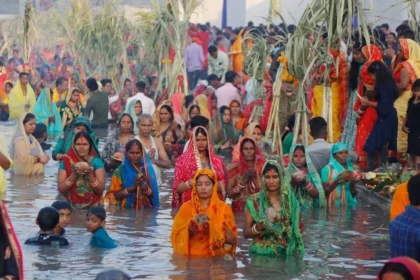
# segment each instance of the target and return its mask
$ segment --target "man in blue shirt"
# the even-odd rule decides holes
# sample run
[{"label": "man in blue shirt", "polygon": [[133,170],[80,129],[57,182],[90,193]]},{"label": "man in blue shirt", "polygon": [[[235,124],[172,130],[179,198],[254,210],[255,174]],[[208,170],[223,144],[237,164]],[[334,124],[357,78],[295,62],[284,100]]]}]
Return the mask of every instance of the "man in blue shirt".
[{"label": "man in blue shirt", "polygon": [[403,213],[395,218],[389,225],[390,241],[390,252],[391,258],[402,256],[410,257],[420,262],[420,175],[416,175],[409,180],[407,188],[410,204]]}]

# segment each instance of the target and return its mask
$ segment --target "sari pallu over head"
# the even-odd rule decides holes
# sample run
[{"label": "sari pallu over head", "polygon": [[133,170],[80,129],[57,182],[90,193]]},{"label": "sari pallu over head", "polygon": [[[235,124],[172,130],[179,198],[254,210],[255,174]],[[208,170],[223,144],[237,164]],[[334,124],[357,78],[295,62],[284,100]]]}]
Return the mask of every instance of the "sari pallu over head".
[{"label": "sari pallu over head", "polygon": [[[102,197],[102,194],[98,194],[94,192],[91,186],[87,175],[79,176],[75,182],[64,196],[66,200],[70,202],[73,205],[80,205],[80,207],[75,208],[85,208],[98,205],[101,201]],[[63,158],[64,167],[68,177],[73,171],[73,166],[77,163],[81,162],[85,162],[89,163],[88,159],[80,158],[75,149],[74,142],[74,137],[73,135],[72,145],[66,154]],[[89,156],[96,157],[100,158],[99,152],[93,143]],[[95,171],[92,170],[93,175],[96,177]]]},{"label": "sari pallu over head", "polygon": [[[226,226],[236,236],[238,234],[233,214],[229,206],[219,199],[217,191],[217,179],[216,173],[212,170],[206,168],[204,169],[199,169],[195,174],[193,181],[191,200],[182,205],[174,220],[171,237],[171,242],[175,253],[188,255],[193,252],[198,255],[207,256],[212,256],[223,255],[227,253],[236,253],[236,245],[229,249],[225,249],[226,236],[224,227]],[[199,214],[206,214],[209,218],[209,242],[207,247],[201,242],[196,244],[189,239],[189,223]],[[207,175],[214,183],[212,195],[208,207],[204,210],[198,195],[196,181],[200,175]],[[197,252],[200,248],[206,247],[207,251]]]},{"label": "sari pallu over head", "polygon": [[[36,122],[45,124],[47,127],[47,131],[48,135],[55,135],[63,133],[62,124],[62,120],[56,105],[51,99],[52,95],[52,90],[49,88],[44,88],[41,92],[33,109],[33,113],[36,118]],[[50,123],[49,122],[49,117],[55,116],[55,121]]]},{"label": "sari pallu over head", "polygon": [[[17,236],[15,232],[9,216],[7,210],[6,206],[4,202],[0,200],[0,261],[0,277],[7,275],[11,275],[15,276],[17,280],[24,280],[23,257],[22,252]],[[6,259],[4,254],[7,247],[9,247],[11,251],[11,255],[10,258]]]},{"label": "sari pallu over head", "polygon": [[304,253],[304,246],[299,227],[300,219],[300,208],[298,203],[290,188],[290,177],[286,175],[281,166],[276,161],[267,161],[264,166],[263,170],[268,163],[275,166],[281,178],[279,191],[281,207],[279,212],[280,218],[276,223],[271,223],[267,215],[267,210],[271,207],[269,199],[267,196],[267,185],[263,177],[262,182],[263,189],[259,193],[255,194],[248,198],[246,209],[251,215],[255,223],[263,222],[266,228],[260,237],[251,244],[249,248],[250,252],[258,255],[277,256],[283,253],[290,255],[298,253]]},{"label": "sari pallu over head", "polygon": [[[141,173],[148,179],[148,183],[152,190],[152,194],[151,201],[153,207],[159,207],[160,203],[159,196],[159,190],[156,177],[155,172],[153,168],[152,163],[147,153],[145,153],[142,147],[142,155],[140,161],[140,170],[137,169],[132,162],[128,159],[127,154],[128,153],[127,149],[125,150],[123,164],[123,170],[122,174],[123,180],[123,189],[125,189],[134,186],[136,181],[137,176]],[[132,208],[136,200],[136,191],[123,200],[121,206],[127,208]]]},{"label": "sari pallu over head", "polygon": [[[233,104],[236,103],[238,104],[241,111],[240,110],[239,117],[240,119],[236,122],[235,127],[237,130],[242,131],[244,130],[248,121],[248,118],[245,117],[242,111],[240,102],[236,100],[232,100],[229,105],[229,107],[231,110]],[[233,116],[232,117],[233,119]]]},{"label": "sari pallu over head", "polygon": [[[82,115],[83,114],[83,110],[82,101],[80,97],[81,95],[80,93],[79,100],[77,105],[77,109],[76,111],[72,108],[71,108],[69,104],[71,100],[74,91],[79,89],[75,88],[70,88],[67,93],[64,106],[61,106],[61,111],[64,112],[62,119],[63,128],[69,121],[71,122],[74,118]],[[69,118],[72,117],[71,119]]]},{"label": "sari pallu over head", "polygon": [[[20,81],[18,80],[14,87],[12,89],[9,95],[9,104],[10,118],[13,119],[18,119],[21,115],[21,114],[27,110],[28,112],[32,112],[36,102],[36,97],[34,92],[32,88],[28,82],[27,86],[27,90],[26,101],[25,103],[25,99]],[[29,109],[26,109],[24,105],[29,104]]]},{"label": "sari pallu over head", "polygon": [[310,156],[302,144],[294,144],[290,150],[289,155],[289,164],[287,170],[289,176],[292,177],[295,172],[300,170],[294,165],[292,161],[295,150],[299,147],[303,148],[305,152],[306,166],[308,170],[306,177],[313,186],[317,188],[319,194],[319,198],[317,199],[312,198],[306,190],[301,190],[302,186],[297,186],[295,192],[296,198],[301,205],[304,209],[308,208],[312,203],[318,207],[326,207],[326,202],[325,195],[321,179],[317,171],[312,163]]},{"label": "sari pallu over head", "polygon": [[399,63],[395,68],[394,73],[401,71],[401,68],[405,68],[408,72],[410,77],[410,84],[413,84],[420,76],[420,47],[418,43],[410,39],[399,39],[400,46],[402,51],[402,56],[406,60]]},{"label": "sari pallu over head", "polygon": [[64,150],[65,152],[69,151],[72,146],[73,136],[74,138],[74,128],[80,125],[84,125],[87,129],[87,133],[88,132],[94,144],[94,148],[96,151],[99,156],[99,154],[97,144],[98,141],[95,135],[90,122],[88,118],[83,116],[79,116],[74,119],[68,126],[65,131],[63,137],[63,142]]},{"label": "sari pallu over head", "polygon": [[222,106],[219,110],[219,114],[215,118],[211,128],[211,138],[214,144],[217,146],[231,140],[234,145],[238,142],[238,135],[239,135],[235,127],[232,122],[232,118],[229,123],[225,124],[223,121],[223,111],[229,107]]},{"label": "sari pallu over head", "polygon": [[361,50],[362,54],[366,57],[367,60],[363,66],[361,71],[360,74],[360,78],[362,82],[359,86],[359,94],[362,95],[363,93],[363,86],[365,86],[369,91],[373,91],[375,86],[375,81],[372,77],[368,72],[368,66],[375,61],[382,61],[383,58],[381,49],[375,45],[371,44],[371,45],[364,46]]},{"label": "sari pallu over head", "polygon": [[[208,157],[211,168],[216,173],[218,182],[223,182],[226,187],[227,181],[223,160],[214,153],[209,134],[204,127],[196,127],[191,134],[189,143],[186,152],[181,155],[176,161],[174,178],[173,185],[172,208],[178,208],[183,203],[191,199],[191,189],[181,194],[176,191],[176,189],[180,183],[185,182],[192,178],[197,171],[197,170],[205,168],[201,162],[200,155],[196,143],[196,138],[195,134],[197,129],[201,128],[207,132]],[[223,199],[223,198],[219,193],[219,198]]]},{"label": "sari pallu over head", "polygon": [[200,94],[195,98],[194,103],[198,105],[200,109],[200,115],[206,117],[211,123],[211,114],[208,107],[208,97],[204,94]]}]

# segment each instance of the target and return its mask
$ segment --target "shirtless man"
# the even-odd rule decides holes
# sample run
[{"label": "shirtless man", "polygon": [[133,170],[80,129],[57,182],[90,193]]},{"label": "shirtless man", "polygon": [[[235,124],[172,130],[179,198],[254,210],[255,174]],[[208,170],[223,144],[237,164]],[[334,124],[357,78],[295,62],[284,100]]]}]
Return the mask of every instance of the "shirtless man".
[{"label": "shirtless man", "polygon": [[157,177],[158,185],[161,185],[162,182],[161,177],[161,168],[171,168],[171,163],[163,145],[162,141],[151,136],[153,121],[152,116],[145,114],[141,114],[138,119],[137,124],[139,135],[135,137],[142,143],[143,147],[148,154],[151,160]]}]

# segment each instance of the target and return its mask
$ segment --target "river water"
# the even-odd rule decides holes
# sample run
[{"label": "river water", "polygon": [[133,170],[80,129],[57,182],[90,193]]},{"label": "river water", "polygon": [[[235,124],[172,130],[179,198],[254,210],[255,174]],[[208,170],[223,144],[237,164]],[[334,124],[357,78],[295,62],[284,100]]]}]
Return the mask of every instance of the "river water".
[{"label": "river water", "polygon": [[[48,162],[45,177],[24,177],[7,175],[7,190],[5,198],[11,218],[23,250],[25,274],[25,279],[94,279],[96,274],[105,270],[115,268],[123,270],[135,279],[147,278],[154,279],[375,279],[377,272],[389,258],[388,233],[389,213],[374,205],[369,204],[359,193],[357,209],[329,215],[315,211],[304,212],[304,225],[305,256],[273,259],[262,257],[251,257],[248,253],[248,246],[250,242],[242,237],[244,215],[237,215],[236,220],[239,231],[239,244],[235,258],[222,257],[211,259],[173,255],[169,238],[172,226],[171,193],[173,170],[167,170],[164,174],[165,179],[161,191],[161,205],[159,209],[135,210],[122,211],[112,208],[107,209],[107,221],[106,228],[111,237],[120,244],[118,248],[110,250],[95,249],[88,246],[90,235],[84,226],[85,211],[76,211],[73,215],[72,222],[65,234],[70,243],[69,248],[46,248],[24,245],[24,241],[36,233],[35,217],[40,208],[51,205],[59,197],[56,188],[57,162]],[[0,124],[0,129],[7,140],[11,139],[14,127],[10,125]],[[103,146],[106,132],[101,131],[96,134],[101,138],[100,151]]]}]

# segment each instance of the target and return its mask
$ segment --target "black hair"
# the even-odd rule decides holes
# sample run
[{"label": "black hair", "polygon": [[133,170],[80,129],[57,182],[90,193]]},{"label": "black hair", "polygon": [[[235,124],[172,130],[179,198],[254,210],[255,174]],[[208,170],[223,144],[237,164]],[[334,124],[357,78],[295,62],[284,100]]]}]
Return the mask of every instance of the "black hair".
[{"label": "black hair", "polygon": [[394,272],[399,274],[406,280],[412,280],[414,279],[411,273],[407,268],[406,266],[400,263],[395,263],[389,262],[384,265],[384,266],[381,270],[378,276],[382,280],[384,275],[389,272]]},{"label": "black hair", "polygon": [[7,82],[4,84],[5,88],[8,84],[11,88],[13,88],[13,84],[11,82]]},{"label": "black hair", "polygon": [[44,207],[38,212],[37,221],[38,224],[42,232],[43,231],[52,231],[56,226],[59,222],[59,213],[55,208],[51,207]]},{"label": "black hair", "polygon": [[144,92],[146,87],[146,83],[142,81],[138,81],[140,82],[136,82],[135,87],[136,85],[137,90],[141,92]]},{"label": "black hair", "polygon": [[[349,82],[350,88],[352,91],[358,88],[359,82],[359,77],[360,67],[364,64],[362,64],[357,61],[356,61],[353,59],[351,63],[350,71],[349,76]],[[359,42],[355,42],[353,46],[353,50],[358,50],[356,51],[361,52],[362,46],[363,45]]]},{"label": "black hair", "polygon": [[43,123],[37,123],[36,126],[35,131],[31,135],[37,139],[41,139],[40,138],[44,137],[44,134],[47,133],[47,126]]},{"label": "black hair", "polygon": [[218,51],[217,47],[213,45],[212,45],[208,47],[208,53],[211,54]]},{"label": "black hair", "polygon": [[162,105],[160,109],[160,111],[163,109],[167,110],[169,113],[171,117],[170,116],[170,121],[173,121],[174,119],[174,114],[172,108],[168,105]]},{"label": "black hair", "polygon": [[314,138],[319,137],[320,137],[322,132],[327,129],[327,123],[324,118],[320,117],[313,117],[309,122],[311,134]]},{"label": "black hair", "polygon": [[207,137],[208,137],[208,132],[202,127],[198,127],[195,131],[195,137],[197,137],[200,133]]},{"label": "black hair", "polygon": [[187,97],[186,95],[184,99],[185,101],[185,107],[188,108],[194,100],[194,96],[192,95],[187,95]]},{"label": "black hair", "polygon": [[223,39],[224,38],[220,37],[216,39],[214,44],[217,46],[219,42],[223,41]]},{"label": "black hair", "polygon": [[101,80],[101,83],[103,87],[107,86],[105,85],[109,83],[112,84],[112,81],[109,79],[105,79]]},{"label": "black hair", "polygon": [[148,79],[150,86],[153,82],[153,81],[157,80],[157,77],[155,76],[150,76]]},{"label": "black hair", "polygon": [[34,115],[31,113],[27,113],[25,117],[22,122],[24,125],[28,122],[33,119],[35,119],[35,115]]},{"label": "black hair", "polygon": [[280,174],[280,170],[279,172],[278,167],[273,164],[269,162],[264,166],[264,168],[262,174],[264,175],[269,171],[273,170]]},{"label": "black hair", "polygon": [[225,81],[228,83],[233,83],[234,79],[237,77],[237,73],[233,71],[227,71],[225,75]]},{"label": "black hair", "polygon": [[95,78],[88,78],[86,82],[86,84],[87,88],[91,91],[95,91],[98,90],[99,87],[97,82]]},{"label": "black hair", "polygon": [[300,145],[298,147],[297,145],[294,151],[293,152],[293,156],[295,152],[299,150],[300,150],[306,154],[306,151],[304,146]]},{"label": "black hair", "polygon": [[209,125],[209,121],[206,117],[200,115],[192,117],[190,123],[191,129],[195,129],[194,128],[199,126],[206,127]]},{"label": "black hair", "polygon": [[404,31],[400,33],[399,32],[399,37],[404,37],[402,38],[408,39],[415,40],[415,34],[413,30],[406,30]]},{"label": "black hair", "polygon": [[394,37],[395,40],[397,37],[395,33],[391,32],[391,33],[386,34],[389,35],[390,35]]},{"label": "black hair", "polygon": [[57,87],[63,84],[64,82],[65,84],[66,79],[63,77],[58,77],[56,80],[56,87]]},{"label": "black hair", "polygon": [[414,176],[408,181],[407,189],[408,191],[409,202],[410,200],[410,205],[415,206],[419,206],[420,204],[420,174],[418,174]]},{"label": "black hair", "polygon": [[396,33],[397,31],[398,36],[400,36],[400,33],[407,30],[411,30],[411,29],[408,25],[404,24],[399,25],[396,29]]},{"label": "black hair", "polygon": [[249,27],[253,27],[254,25],[255,24],[251,21],[249,21],[247,25]]},{"label": "black hair", "polygon": [[29,73],[25,72],[20,72],[19,75],[19,79],[20,79],[25,76],[29,77]]},{"label": "black hair", "polygon": [[106,212],[104,208],[100,206],[95,206],[88,209],[87,216],[91,214],[91,215],[95,215],[97,217],[102,221],[104,221],[106,218]]},{"label": "black hair", "polygon": [[126,83],[129,82],[131,83],[131,80],[128,78],[127,77],[124,81],[124,87]]},{"label": "black hair", "polygon": [[132,128],[132,133],[134,132],[133,129],[134,131],[134,126],[136,125],[131,115],[127,113],[123,113],[119,119],[118,120],[117,127],[119,127],[121,122],[122,118],[126,116],[129,117],[133,127]]},{"label": "black hair", "polygon": [[73,144],[75,144],[79,138],[85,138],[88,142],[90,146],[89,149],[89,153],[91,152],[94,146],[93,140],[92,139],[87,131],[80,131],[74,135]]},{"label": "black hair", "polygon": [[131,280],[132,278],[125,273],[119,270],[113,269],[114,270],[110,270],[99,273],[96,277],[95,280]]},{"label": "black hair", "polygon": [[143,147],[140,141],[139,140],[134,138],[135,139],[132,139],[126,143],[125,150],[128,151],[134,146],[137,145],[137,147],[139,147],[142,151],[143,149]]},{"label": "black hair", "polygon": [[420,79],[418,79],[413,83],[412,90],[418,89],[416,90],[420,90]]},{"label": "black hair", "polygon": [[189,109],[189,115],[191,115],[191,114],[194,109],[198,109],[199,113],[201,113],[200,107],[198,105],[194,104],[190,106]]},{"label": "black hair", "polygon": [[293,131],[295,124],[295,119],[296,121],[295,115],[293,115],[288,118],[288,122],[287,127],[289,128],[285,133],[284,132],[282,136],[282,140],[283,142],[289,133],[293,133]]},{"label": "black hair", "polygon": [[389,29],[389,25],[386,23],[383,24],[379,27],[382,28],[386,28],[388,30]]},{"label": "black hair", "polygon": [[19,52],[19,50],[17,49],[13,49],[13,53],[17,52],[18,54]]},{"label": "black hair", "polygon": [[210,74],[207,79],[208,82],[217,80],[220,81],[220,78],[215,74]]},{"label": "black hair", "polygon": [[388,89],[393,91],[395,99],[397,99],[399,95],[399,92],[395,81],[392,73],[387,66],[383,63],[379,61],[374,61],[369,65],[368,69],[368,73],[376,75],[375,76],[376,83],[375,88],[375,92],[376,98],[380,98],[380,92],[381,92],[380,88],[388,88]]},{"label": "black hair", "polygon": [[248,138],[245,138],[241,143],[240,148],[241,153],[242,151],[242,150],[245,144],[248,143],[252,143],[254,147],[254,149],[256,148],[256,144],[255,143],[252,139]]},{"label": "black hair", "polygon": [[50,206],[56,209],[57,211],[64,210],[68,210],[72,213],[73,210],[69,202],[62,200],[58,200],[60,201],[56,201]]},{"label": "black hair", "polygon": [[229,110],[227,111],[231,112],[231,109],[227,106],[223,106],[221,107],[220,107],[219,111],[220,115],[223,115],[225,111]]}]

